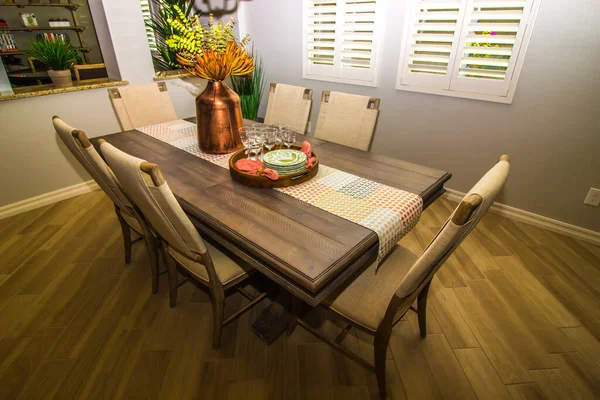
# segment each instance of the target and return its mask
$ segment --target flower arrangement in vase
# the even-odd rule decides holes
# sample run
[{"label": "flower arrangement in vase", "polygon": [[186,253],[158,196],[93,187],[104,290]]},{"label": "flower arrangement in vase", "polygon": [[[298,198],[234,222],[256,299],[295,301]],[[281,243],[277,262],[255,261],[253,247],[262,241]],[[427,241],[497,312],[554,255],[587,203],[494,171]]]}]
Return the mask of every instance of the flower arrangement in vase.
[{"label": "flower arrangement in vase", "polygon": [[167,46],[177,53],[177,62],[191,74],[209,81],[206,88],[196,99],[196,105],[199,147],[202,151],[210,153],[229,153],[241,148],[242,144],[238,133],[243,124],[239,96],[224,83],[224,79],[230,76],[246,76],[254,71],[254,59],[246,52],[245,47],[250,39],[248,35],[237,41],[233,28],[235,24],[232,18],[225,24],[221,21],[216,24],[211,13],[207,27],[202,25],[197,15],[187,17],[178,6],[173,5],[177,18],[167,20],[175,32],[166,42]]}]

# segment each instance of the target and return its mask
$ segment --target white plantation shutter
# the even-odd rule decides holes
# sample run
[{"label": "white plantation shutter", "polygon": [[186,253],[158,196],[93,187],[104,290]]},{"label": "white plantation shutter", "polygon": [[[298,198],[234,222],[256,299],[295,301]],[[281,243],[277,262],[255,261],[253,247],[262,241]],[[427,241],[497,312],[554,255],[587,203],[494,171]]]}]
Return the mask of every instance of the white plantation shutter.
[{"label": "white plantation shutter", "polygon": [[304,74],[305,78],[322,79],[341,82],[376,86],[380,62],[379,57],[379,49],[381,45],[383,32],[383,0],[304,0],[305,45]]},{"label": "white plantation shutter", "polygon": [[[144,22],[150,21],[152,17],[150,2],[152,0],[140,0]],[[156,41],[154,31],[149,27],[145,26],[146,35],[151,51],[156,51]]]},{"label": "white plantation shutter", "polygon": [[506,96],[522,42],[532,4],[532,0],[469,0],[463,26],[461,38],[459,43],[458,58],[455,64],[454,75],[450,88],[452,90]]},{"label": "white plantation shutter", "polygon": [[465,8],[464,1],[458,0],[425,1],[421,0],[414,3],[414,8],[408,12],[413,16],[407,31],[407,39],[404,50],[404,61],[400,79],[402,84],[407,85],[448,89],[452,75],[453,67],[460,36],[460,31]]},{"label": "white plantation shutter", "polygon": [[406,28],[398,75],[397,89],[401,89],[443,94],[497,101],[509,102],[497,98],[507,98],[512,87],[513,91],[518,77],[516,73],[518,62],[522,64],[524,55],[522,51],[531,35],[533,15],[539,8],[540,0],[412,0],[411,7],[407,9]]}]

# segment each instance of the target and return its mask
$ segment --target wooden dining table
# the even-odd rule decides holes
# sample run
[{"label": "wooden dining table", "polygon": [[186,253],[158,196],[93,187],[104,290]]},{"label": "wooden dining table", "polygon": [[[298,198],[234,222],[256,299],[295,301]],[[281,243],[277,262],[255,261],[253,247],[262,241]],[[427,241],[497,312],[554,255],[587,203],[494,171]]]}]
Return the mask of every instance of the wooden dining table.
[{"label": "wooden dining table", "polygon": [[[378,251],[378,235],[371,230],[274,190],[247,187],[232,180],[228,170],[135,130],[130,130],[101,137],[116,147],[136,157],[158,164],[171,189],[190,219],[204,237],[210,238],[307,304],[315,306],[337,289],[348,284],[353,276],[376,260]],[[322,164],[396,188],[417,194],[423,198],[424,209],[444,193],[444,184],[452,177],[449,173],[397,159],[328,142],[307,136],[297,139],[309,141]],[[100,136],[91,140],[96,147]]]}]

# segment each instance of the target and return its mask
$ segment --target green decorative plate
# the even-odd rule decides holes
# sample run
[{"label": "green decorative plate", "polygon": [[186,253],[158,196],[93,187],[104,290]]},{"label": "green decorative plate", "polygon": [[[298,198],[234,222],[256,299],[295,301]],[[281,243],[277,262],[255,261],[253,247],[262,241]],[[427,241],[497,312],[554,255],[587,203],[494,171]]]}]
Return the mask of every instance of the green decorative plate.
[{"label": "green decorative plate", "polygon": [[293,169],[299,165],[305,164],[307,159],[306,155],[300,151],[296,150],[288,149],[281,150],[274,150],[267,153],[263,155],[263,161],[269,166],[278,167],[282,167],[285,169],[289,168]]}]

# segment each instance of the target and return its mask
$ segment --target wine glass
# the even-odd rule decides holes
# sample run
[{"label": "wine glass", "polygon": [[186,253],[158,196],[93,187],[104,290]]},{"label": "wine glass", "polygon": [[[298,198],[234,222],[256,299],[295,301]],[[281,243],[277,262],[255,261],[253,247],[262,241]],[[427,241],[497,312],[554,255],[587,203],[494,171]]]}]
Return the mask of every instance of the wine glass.
[{"label": "wine glass", "polygon": [[269,127],[265,127],[262,132],[263,142],[265,149],[266,147],[268,152],[269,151],[276,145],[277,141],[277,132],[278,132],[276,128]]},{"label": "wine glass", "polygon": [[[255,160],[259,160],[259,155],[262,149],[263,145],[263,140],[259,132],[256,132],[249,136],[249,142],[248,146],[249,150],[249,156],[248,158]],[[254,156],[252,159],[252,154],[254,154]]]},{"label": "wine glass", "polygon": [[273,125],[275,126],[277,130],[276,137],[277,144],[282,144],[283,140],[283,136],[285,132],[286,127],[284,123],[280,122],[277,122]]},{"label": "wine glass", "polygon": [[291,131],[287,131],[283,136],[283,141],[285,145],[286,145],[288,149],[296,142],[296,136],[295,132]]},{"label": "wine glass", "polygon": [[242,143],[246,149],[246,154],[248,154],[248,145],[249,141],[248,132],[247,132],[245,127],[240,127],[238,130],[239,135]]}]

